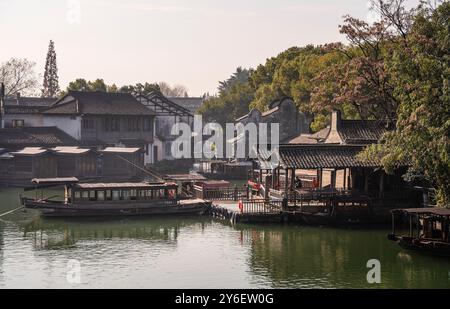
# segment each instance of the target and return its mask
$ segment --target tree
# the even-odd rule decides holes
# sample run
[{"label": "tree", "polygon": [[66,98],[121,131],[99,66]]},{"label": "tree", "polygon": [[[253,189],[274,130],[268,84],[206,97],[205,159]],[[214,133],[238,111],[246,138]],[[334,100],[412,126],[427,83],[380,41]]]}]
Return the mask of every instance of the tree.
[{"label": "tree", "polygon": [[158,84],[154,83],[149,83],[145,82],[144,84],[140,83],[138,83],[134,85],[123,86],[119,88],[119,92],[124,92],[129,93],[146,95],[154,91],[160,91],[160,88]]},{"label": "tree", "polygon": [[46,61],[45,69],[43,86],[42,93],[42,97],[56,97],[60,90],[58,80],[58,72],[56,60],[56,53],[54,47],[54,43],[51,39],[50,41]]},{"label": "tree", "polygon": [[163,82],[159,82],[158,85],[161,92],[164,96],[169,97],[186,97],[188,96],[186,87],[182,85],[174,85],[173,87],[168,84],[169,83]]},{"label": "tree", "polygon": [[227,80],[223,81],[219,81],[219,87],[218,85],[219,94],[224,94],[229,91],[231,90],[231,89],[235,84],[244,83],[248,81],[250,76],[251,70],[246,69],[239,66],[236,70]]},{"label": "tree", "polygon": [[[450,2],[443,2],[440,6],[434,9],[422,5],[414,16],[411,29],[400,33],[401,40],[393,48],[392,58],[385,62],[394,90],[394,96],[399,103],[397,114],[396,130],[387,134],[379,145],[373,145],[362,154],[363,159],[369,157],[377,158],[388,172],[408,161],[409,169],[407,176],[411,179],[422,179],[437,190],[437,203],[441,206],[450,206],[450,80],[450,59],[448,55],[450,48],[450,30],[448,22],[450,17]],[[384,18],[392,18],[399,15],[386,9],[383,13]]]},{"label": "tree", "polygon": [[5,96],[11,96],[17,93],[33,94],[36,90],[38,83],[36,75],[34,69],[35,63],[25,59],[12,58],[6,62],[5,62],[0,65],[0,82],[3,82],[5,85]]},{"label": "tree", "polygon": [[249,105],[254,99],[254,95],[255,91],[248,81],[248,78],[242,78],[239,72],[250,72],[245,69],[240,70],[239,67],[236,72],[230,78],[223,82],[219,83],[219,87],[224,87],[217,97],[210,97],[203,103],[198,112],[205,118],[205,121],[212,122],[217,122],[224,126],[227,123],[234,123],[235,119],[249,112]]}]

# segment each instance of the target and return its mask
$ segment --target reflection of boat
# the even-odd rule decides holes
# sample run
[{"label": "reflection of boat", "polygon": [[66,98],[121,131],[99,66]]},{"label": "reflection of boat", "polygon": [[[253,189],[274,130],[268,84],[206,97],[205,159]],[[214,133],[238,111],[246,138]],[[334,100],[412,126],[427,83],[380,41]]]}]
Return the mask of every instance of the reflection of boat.
[{"label": "reflection of boat", "polygon": [[[388,235],[388,239],[396,242],[404,249],[420,251],[437,255],[450,256],[450,244],[449,240],[450,228],[450,209],[426,208],[415,208],[411,209],[398,209],[392,211],[392,225],[393,229],[392,233]],[[396,225],[401,220],[395,220],[398,219],[405,218],[405,215],[408,220],[409,228],[409,235],[396,235]]]},{"label": "reflection of boat", "polygon": [[64,185],[64,201],[57,201],[50,198],[21,198],[22,205],[26,207],[40,210],[43,215],[55,217],[122,216],[170,215],[202,214],[210,204],[202,199],[194,199],[180,200],[177,196],[177,192],[178,186],[174,183],[150,183],[146,182],[132,183],[78,183],[78,179],[74,178],[55,178],[51,179],[32,179],[36,185],[46,187],[60,185]]}]

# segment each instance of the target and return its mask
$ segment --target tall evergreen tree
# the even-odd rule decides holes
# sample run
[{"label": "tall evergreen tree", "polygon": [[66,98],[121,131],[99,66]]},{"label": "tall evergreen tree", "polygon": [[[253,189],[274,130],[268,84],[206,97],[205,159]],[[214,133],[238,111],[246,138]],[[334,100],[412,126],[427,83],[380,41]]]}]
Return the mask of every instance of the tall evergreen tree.
[{"label": "tall evergreen tree", "polygon": [[43,86],[42,93],[42,97],[56,97],[60,90],[58,80],[56,57],[56,53],[54,47],[54,43],[51,39],[50,41],[46,61]]}]

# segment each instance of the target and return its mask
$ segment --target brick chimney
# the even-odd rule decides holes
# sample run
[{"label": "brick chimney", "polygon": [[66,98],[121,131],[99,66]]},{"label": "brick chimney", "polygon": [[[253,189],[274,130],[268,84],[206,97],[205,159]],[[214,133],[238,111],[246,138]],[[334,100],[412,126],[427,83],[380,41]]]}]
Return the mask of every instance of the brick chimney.
[{"label": "brick chimney", "polygon": [[341,119],[341,111],[339,110],[333,110],[331,118],[331,130],[338,131],[340,127]]}]

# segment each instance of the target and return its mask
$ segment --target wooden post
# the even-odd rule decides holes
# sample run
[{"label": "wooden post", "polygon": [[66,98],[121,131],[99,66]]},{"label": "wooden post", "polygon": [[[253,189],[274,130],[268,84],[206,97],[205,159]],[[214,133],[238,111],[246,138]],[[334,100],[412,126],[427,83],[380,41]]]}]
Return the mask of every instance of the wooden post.
[{"label": "wooden post", "polygon": [[413,236],[412,221],[412,216],[410,213],[409,217],[410,225],[410,230],[409,234],[411,234],[408,236],[412,237]]},{"label": "wooden post", "polygon": [[369,190],[369,177],[367,169],[365,172],[364,170],[364,191],[366,194]]},{"label": "wooden post", "polygon": [[333,169],[331,172],[331,187],[333,191],[336,187],[336,169]]},{"label": "wooden post", "polygon": [[288,193],[288,170],[286,167],[285,172],[285,183],[284,185],[285,195],[287,198],[289,194]]},{"label": "wooden post", "polygon": [[319,170],[319,176],[320,174],[319,181],[319,188],[322,189],[323,187],[323,170],[321,167]]},{"label": "wooden post", "polygon": [[295,173],[295,168],[292,168],[291,171],[290,183],[290,187],[291,191],[294,191],[294,187]]},{"label": "wooden post", "polygon": [[265,180],[265,185],[264,198],[267,199],[268,199],[270,187],[269,189],[268,176],[267,174]]},{"label": "wooden post", "polygon": [[343,184],[343,189],[346,190],[347,188],[347,168],[344,168]]},{"label": "wooden post", "polygon": [[382,197],[384,194],[384,172],[382,171],[380,171],[379,188],[379,197]]},{"label": "wooden post", "polygon": [[392,234],[395,235],[395,215],[396,214],[392,213]]}]

